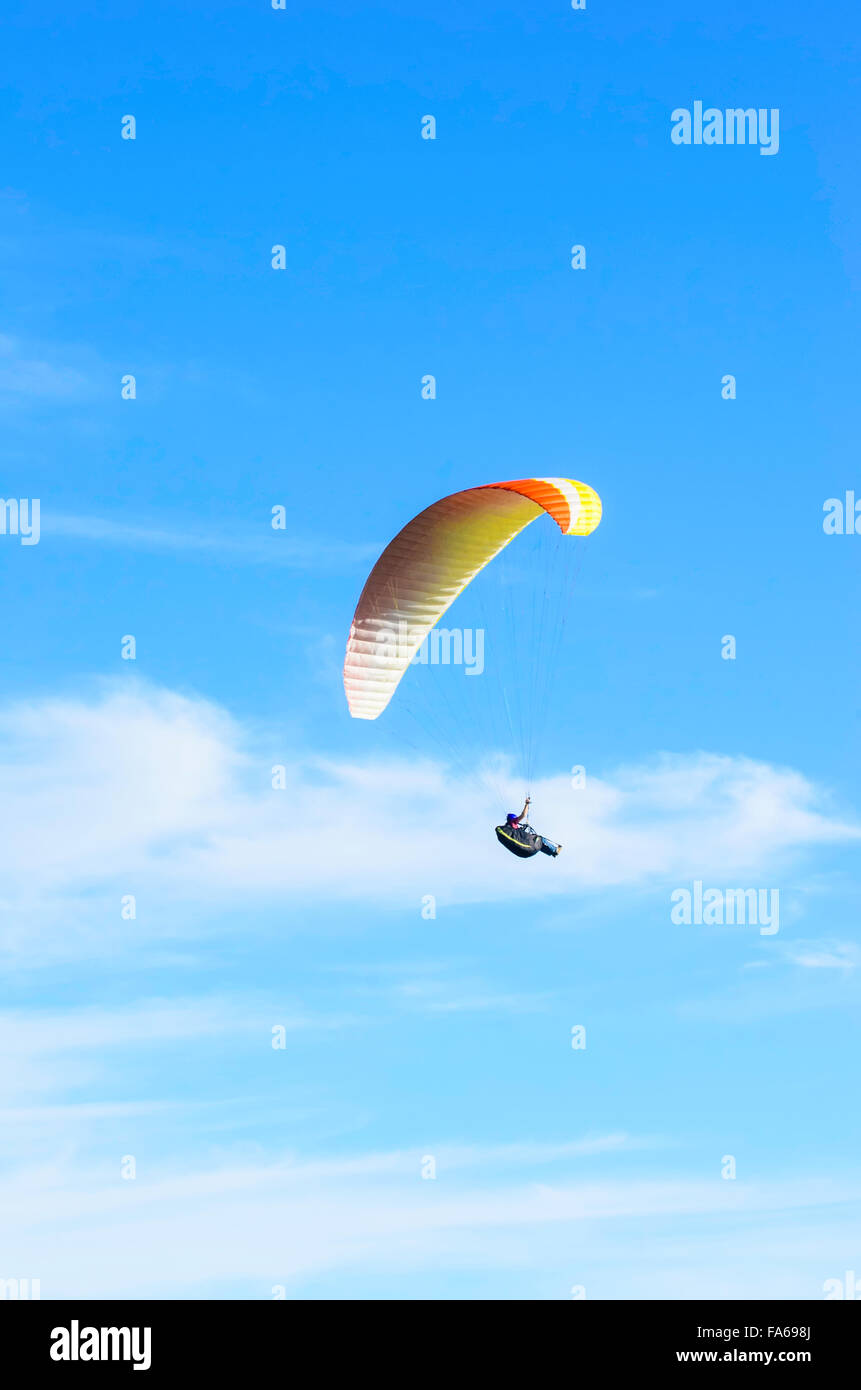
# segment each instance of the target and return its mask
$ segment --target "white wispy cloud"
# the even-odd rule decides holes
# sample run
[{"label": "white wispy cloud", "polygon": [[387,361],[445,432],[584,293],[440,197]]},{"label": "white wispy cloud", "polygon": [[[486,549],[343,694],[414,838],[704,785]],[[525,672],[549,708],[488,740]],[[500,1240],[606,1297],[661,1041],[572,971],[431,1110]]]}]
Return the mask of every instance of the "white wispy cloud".
[{"label": "white wispy cloud", "polygon": [[187,524],[168,526],[154,519],[130,521],[122,519],[58,513],[43,505],[41,532],[46,541],[55,536],[132,550],[168,551],[195,556],[205,551],[212,559],[233,565],[240,562],[306,569],[312,567],[343,568],[359,562],[372,561],[380,551],[378,545],[345,541],[308,540],[273,530],[266,516],[259,527],[232,525],[230,529]]},{"label": "white wispy cloud", "polygon": [[791,963],[807,969],[851,971],[855,969],[861,960],[861,950],[857,943],[828,940],[822,941],[798,941],[785,944],[784,950],[787,958]]},{"label": "white wispy cloud", "polygon": [[[97,1083],[114,1071],[119,1055],[134,1055],[144,1046],[150,1054],[175,1050],[179,1046],[241,1040],[269,1047],[273,1026],[283,1027],[287,1033],[340,1029],[354,1021],[345,1014],[314,1014],[300,1006],[258,996],[216,995],[208,997],[135,1000],[116,1007],[94,1006],[60,1010],[32,1009],[0,1011],[0,1055],[15,1058],[15,1064],[0,1071],[0,1104],[9,1107],[26,1100],[31,1105],[36,1096],[55,1097],[82,1086]],[[69,1117],[82,1113],[72,1106]]]},{"label": "white wispy cloud", "polygon": [[[67,941],[80,950],[85,937],[108,944],[119,922],[121,895],[132,893],[161,909],[169,935],[195,934],[206,912],[281,901],[418,906],[428,894],[448,903],[587,894],[597,889],[642,889],[700,878],[721,883],[770,881],[796,854],[861,838],[858,823],[832,809],[824,792],[797,772],[744,758],[707,754],[660,758],[589,780],[588,788],[572,791],[567,776],[548,779],[533,790],[543,827],[567,845],[560,859],[523,862],[505,854],[493,837],[490,811],[479,790],[459,789],[457,818],[451,818],[452,779],[443,765],[414,761],[339,761],[285,751],[287,790],[271,789],[272,758],[263,756],[258,738],[225,711],[207,701],[143,686],[112,686],[89,698],[56,698],[5,707],[0,713],[0,868],[5,911],[2,941],[18,955]],[[376,852],[355,832],[371,815]],[[153,920],[148,939],[156,943],[160,925]]]},{"label": "white wispy cloud", "polygon": [[0,398],[7,404],[14,401],[25,403],[49,399],[68,401],[84,398],[92,393],[92,385],[85,373],[73,365],[30,355],[19,341],[7,335],[0,334]]},{"label": "white wispy cloud", "polygon": [[[202,1297],[215,1291],[267,1299],[278,1284],[297,1297],[322,1277],[336,1296],[354,1296],[374,1281],[392,1296],[407,1296],[413,1280],[469,1269],[480,1286],[503,1277],[513,1294],[564,1299],[573,1284],[585,1284],[591,1297],[821,1297],[821,1270],[835,1278],[850,1266],[861,1228],[847,1212],[861,1198],[861,1176],[850,1171],[820,1177],[772,1175],[760,1182],[674,1172],[662,1154],[660,1174],[654,1172],[655,1151],[676,1146],[665,1138],[616,1130],[559,1137],[473,1142],[431,1133],[416,1147],[346,1148],[342,1140],[335,1152],[238,1141],[229,1122],[217,1147],[200,1111],[234,1110],[236,1100],[193,1101],[191,1148],[156,1141],[190,1106],[161,1099],[157,1092],[146,1098],[8,1105],[1,1111],[3,1180],[0,1186],[1,1278],[40,1278],[42,1297]],[[152,1080],[165,1075],[152,1061],[199,1043],[210,1058],[212,1041],[255,1032],[262,1011],[244,1000],[149,999],[124,1006],[0,1014],[0,1048],[23,1078],[35,1066],[40,1087],[61,1095],[82,1084],[77,1064],[90,1068],[83,1080],[118,1083],[132,1056],[148,1055]],[[265,1105],[269,1128],[286,1097],[279,1086],[277,1106]],[[121,1176],[129,1155],[137,1162],[133,1180]],[[733,1230],[732,1255],[727,1255],[727,1228]]]},{"label": "white wispy cloud", "polygon": [[[438,1161],[436,1178],[422,1180],[422,1151],[311,1158],[281,1157],[241,1165],[203,1166],[179,1173],[139,1162],[137,1179],[122,1181],[118,1157],[113,1171],[47,1164],[8,1175],[0,1191],[4,1277],[40,1277],[43,1297],[183,1297],[217,1283],[246,1284],[264,1299],[278,1283],[301,1293],[303,1281],[323,1274],[337,1277],[344,1296],[377,1273],[387,1276],[390,1288],[405,1289],[401,1280],[418,1270],[462,1269],[526,1271],[533,1280],[551,1268],[558,1283],[548,1296],[566,1297],[569,1285],[599,1278],[610,1249],[622,1283],[660,1267],[663,1297],[707,1297],[728,1283],[736,1297],[774,1292],[768,1281],[789,1233],[817,1225],[811,1251],[791,1281],[796,1296],[816,1298],[819,1290],[809,1274],[811,1264],[838,1274],[847,1266],[859,1226],[846,1217],[846,1204],[859,1200],[861,1181],[855,1176],[750,1182],[678,1176],[595,1178],[577,1170],[602,1148],[599,1139],[581,1143],[474,1148],[462,1163]],[[675,1275],[665,1247],[695,1227],[700,1254],[713,1243],[719,1258],[692,1268],[690,1259],[679,1259]],[[733,1222],[735,1261],[726,1261],[727,1222]],[[542,1164],[563,1165],[564,1171],[538,1178]],[[650,1241],[642,1241],[642,1221],[649,1222]],[[59,1223],[66,1238],[55,1239]]]},{"label": "white wispy cloud", "polygon": [[348,996],[363,1001],[372,1000],[375,1007],[387,1006],[401,1012],[433,1014],[460,1013],[496,1013],[515,1014],[541,1011],[554,997],[553,992],[509,992],[489,987],[485,981],[465,973],[461,966],[455,973],[447,962],[418,961],[409,964],[383,963],[344,968],[341,973],[348,976],[344,986]]}]

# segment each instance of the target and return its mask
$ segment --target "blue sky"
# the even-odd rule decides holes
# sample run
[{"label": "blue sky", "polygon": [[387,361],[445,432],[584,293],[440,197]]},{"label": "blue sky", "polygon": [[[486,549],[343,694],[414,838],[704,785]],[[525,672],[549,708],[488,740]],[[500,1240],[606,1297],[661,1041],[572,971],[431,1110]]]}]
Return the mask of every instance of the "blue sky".
[{"label": "blue sky", "polygon": [[[859,31],[843,6],[729,4],[691,20],[689,6],[532,5],[289,3],[281,13],[261,4],[98,4],[46,12],[10,4],[0,65],[2,127],[0,387],[3,497],[41,499],[39,545],[0,536],[4,586],[2,1011],[7,1074],[1,1086],[3,1278],[40,1278],[44,1296],[414,1298],[666,1297],[821,1297],[823,1282],[861,1265],[858,1075],[858,536],[823,534],[823,502],[861,488],[857,458],[859,217],[854,130]],[[536,823],[566,844],[560,861],[510,862],[489,832],[499,808],[426,737],[415,750],[398,703],[375,725],[349,720],[340,679],[343,646],[362,581],[383,545],[421,507],[457,488],[530,475],[579,477],[601,492],[605,520],[588,543],[554,681],[535,785]],[[780,109],[780,149],[678,146],[670,141],[671,111],[695,102]],[[693,884],[780,890],[780,931],[672,923],[669,895]],[[449,699],[470,698],[466,743],[510,757],[504,730],[482,713],[485,684],[447,671]],[[586,271],[569,267],[573,243],[587,246]],[[287,247],[286,270],[270,269],[272,245]],[[120,399],[124,374],[136,376],[137,400]],[[438,378],[437,400],[419,394],[426,372]],[[737,637],[736,660],[721,660],[723,635]],[[419,138],[424,115],[436,117],[437,140]],[[286,767],[286,790],[271,790],[272,766]]]}]

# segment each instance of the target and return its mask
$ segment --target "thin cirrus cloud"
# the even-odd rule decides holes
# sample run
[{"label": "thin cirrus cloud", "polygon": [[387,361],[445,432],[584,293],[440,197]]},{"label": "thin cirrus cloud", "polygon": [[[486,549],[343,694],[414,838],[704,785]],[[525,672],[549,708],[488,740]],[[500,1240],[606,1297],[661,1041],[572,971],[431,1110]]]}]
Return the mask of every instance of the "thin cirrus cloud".
[{"label": "thin cirrus cloud", "polygon": [[855,969],[861,960],[861,950],[855,942],[825,941],[795,941],[786,948],[787,959],[793,964],[809,970],[828,970],[851,971]]},{"label": "thin cirrus cloud", "polygon": [[[42,1297],[181,1297],[238,1285],[251,1297],[270,1298],[279,1284],[296,1297],[322,1277],[336,1296],[349,1296],[355,1279],[373,1277],[388,1296],[404,1296],[411,1279],[439,1278],[443,1270],[471,1270],[478,1280],[501,1279],[496,1295],[516,1294],[543,1270],[553,1274],[544,1296],[566,1298],[572,1285],[585,1284],[592,1296],[605,1296],[607,1247],[617,1253],[611,1296],[694,1297],[765,1296],[818,1297],[822,1292],[798,1251],[812,1237],[817,1268],[839,1276],[859,1234],[845,1213],[861,1192],[857,1175],[738,1182],[648,1170],[649,1151],[666,1147],[666,1141],[616,1130],[544,1141],[466,1143],[431,1137],[421,1148],[356,1148],[335,1153],[239,1143],[228,1127],[216,1151],[187,1151],[153,1144],[152,1123],[168,1121],[178,1107],[153,1099],[135,1104],[104,1102],[12,1112],[17,1138],[6,1153],[0,1202],[5,1268],[40,1277]],[[121,1078],[126,1050],[196,1041],[205,1046],[219,1030],[228,1037],[248,1021],[229,1001],[155,1000],[125,1008],[56,1011],[48,1017],[6,1017],[6,1042],[15,1037],[19,1058],[45,1067],[90,1056]],[[695,1225],[700,1261],[694,1270],[685,1254]],[[124,1181],[123,1163],[136,1153],[136,1177]],[[642,1221],[648,1220],[655,1239],[643,1246]],[[428,1158],[434,1159],[434,1180],[423,1180]],[[732,1254],[727,1254],[727,1223],[733,1223]],[[67,1074],[53,1077],[54,1088],[65,1090]],[[219,1104],[236,1121],[234,1101]]]},{"label": "thin cirrus cloud", "polygon": [[[801,1238],[815,1219],[818,1266],[839,1275],[859,1232],[846,1218],[846,1204],[859,1199],[858,1176],[725,1183],[717,1179],[637,1175],[597,1178],[579,1167],[610,1145],[622,1160],[625,1145],[610,1135],[581,1144],[476,1147],[465,1162],[446,1163],[446,1146],[440,1146],[435,1181],[422,1181],[423,1153],[384,1152],[303,1159],[279,1156],[241,1163],[201,1164],[186,1172],[140,1165],[135,1181],[82,1165],[22,1169],[7,1178],[0,1193],[5,1257],[10,1268],[40,1271],[42,1297],[173,1297],[239,1281],[253,1297],[270,1298],[278,1284],[300,1295],[305,1281],[327,1276],[336,1294],[355,1296],[354,1279],[374,1274],[403,1297],[402,1277],[448,1268],[503,1273],[514,1289],[522,1274],[551,1269],[555,1283],[546,1296],[565,1298],[576,1283],[600,1297],[608,1243],[623,1257],[614,1296],[631,1296],[640,1278],[658,1278],[652,1297],[763,1296],[791,1231]],[[785,1266],[784,1296],[821,1297],[821,1288],[797,1256]],[[673,1260],[673,1242],[690,1241],[695,1226],[698,1250],[714,1254],[692,1273],[689,1260]],[[642,1220],[647,1219],[654,1238],[643,1247]],[[727,1222],[734,1223],[733,1251],[727,1254]],[[53,1236],[59,1222],[67,1235],[60,1243]]]},{"label": "thin cirrus cloud", "polygon": [[209,1047],[218,1043],[235,1047],[243,1040],[250,1045],[269,1040],[274,1023],[289,1033],[345,1027],[347,1020],[343,1015],[313,1015],[309,1011],[283,1003],[231,995],[214,995],[202,998],[137,999],[117,1007],[92,1006],[68,1010],[6,1010],[0,1013],[0,1055],[16,1057],[16,1067],[5,1069],[0,1077],[0,1105],[7,1106],[38,1095],[53,1096],[101,1079],[111,1059],[120,1055],[174,1048],[179,1045]]},{"label": "thin cirrus cloud", "polygon": [[312,541],[275,532],[267,523],[258,527],[232,527],[229,532],[212,528],[188,527],[172,528],[158,524],[134,523],[113,518],[57,513],[45,507],[42,516],[41,532],[45,538],[58,537],[134,550],[169,552],[196,555],[205,552],[214,559],[233,564],[240,562],[306,569],[312,561],[331,570],[348,568],[357,562],[371,561],[379,552],[379,545],[364,543]]},{"label": "thin cirrus cloud", "polygon": [[91,385],[87,376],[75,366],[59,365],[45,358],[28,355],[18,341],[10,336],[0,334],[0,399],[26,404],[30,401],[42,401],[49,399],[61,401],[80,399],[91,393]]}]

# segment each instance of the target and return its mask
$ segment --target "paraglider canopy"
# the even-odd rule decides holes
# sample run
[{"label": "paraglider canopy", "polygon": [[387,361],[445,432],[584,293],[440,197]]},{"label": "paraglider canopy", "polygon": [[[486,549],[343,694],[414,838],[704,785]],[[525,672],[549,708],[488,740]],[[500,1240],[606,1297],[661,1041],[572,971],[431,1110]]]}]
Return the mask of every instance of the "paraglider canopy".
[{"label": "paraglider canopy", "polygon": [[566,536],[583,537],[595,530],[601,519],[602,504],[596,492],[585,483],[563,478],[532,478],[490,484],[457,492],[437,501],[410,521],[386,548],[369,575],[355,611],[346,652],[343,681],[352,717],[375,720],[386,708],[425,637],[469,583],[505,546],[537,517],[548,513]]}]

